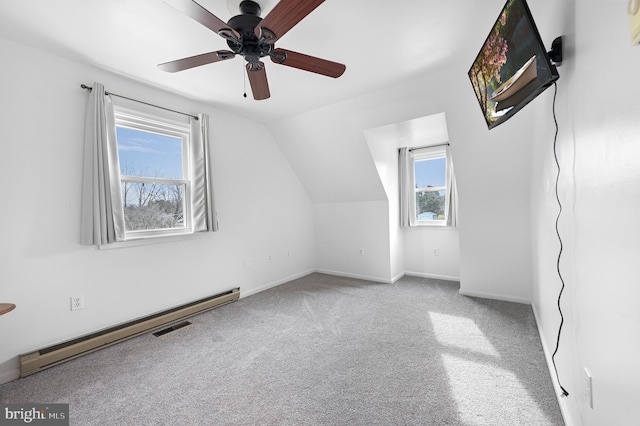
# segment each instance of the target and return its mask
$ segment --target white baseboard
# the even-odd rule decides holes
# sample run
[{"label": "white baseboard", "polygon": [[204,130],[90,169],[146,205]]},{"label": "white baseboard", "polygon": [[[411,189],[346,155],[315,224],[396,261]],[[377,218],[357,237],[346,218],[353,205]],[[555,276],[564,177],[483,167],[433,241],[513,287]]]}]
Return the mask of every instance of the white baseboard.
[{"label": "white baseboard", "polygon": [[524,304],[531,305],[531,300],[524,298],[488,293],[468,291],[461,289],[458,291],[461,295],[481,298],[498,300],[511,302]]},{"label": "white baseboard", "polygon": [[245,291],[241,290],[240,294],[240,298],[243,298],[266,290],[277,286],[296,279],[301,278],[310,274],[314,272],[313,270],[310,270],[295,274],[287,277],[262,286],[251,290]]},{"label": "white baseboard", "polygon": [[542,328],[541,328],[538,311],[535,304],[532,303],[532,308],[540,339],[550,375],[554,386],[554,389],[564,421],[566,426],[573,426],[574,424],[571,418],[566,402],[566,398],[562,396],[562,393],[560,389],[560,385],[556,376],[552,358],[552,353],[546,343],[546,340]]},{"label": "white baseboard", "polygon": [[425,273],[417,272],[407,271],[403,274],[405,275],[414,276],[422,278],[436,279],[443,280],[459,282],[460,278],[459,277],[443,275]]},{"label": "white baseboard", "polygon": [[251,290],[245,291],[241,289],[240,298],[247,297],[280,285],[308,275],[315,272],[329,275],[360,279],[377,282],[392,283],[403,277],[404,273],[401,274],[392,280],[375,277],[360,275],[328,270],[317,269],[315,270],[310,270],[297,274],[292,275],[287,277]]},{"label": "white baseboard", "polygon": [[330,275],[359,279],[377,282],[387,283],[390,284],[394,282],[388,278],[375,277],[362,275],[337,271],[321,269],[316,269],[315,272]]},{"label": "white baseboard", "polygon": [[400,279],[404,276],[407,275],[403,272],[402,272],[391,279],[391,283],[394,283]]}]

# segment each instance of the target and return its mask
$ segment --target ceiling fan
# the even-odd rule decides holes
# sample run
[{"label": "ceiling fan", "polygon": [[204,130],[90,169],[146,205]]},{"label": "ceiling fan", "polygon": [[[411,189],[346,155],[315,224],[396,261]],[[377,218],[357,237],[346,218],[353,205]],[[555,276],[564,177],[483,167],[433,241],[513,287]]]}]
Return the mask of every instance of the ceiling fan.
[{"label": "ceiling fan", "polygon": [[212,63],[228,60],[240,54],[247,61],[246,68],[254,99],[261,100],[269,98],[270,94],[264,63],[260,59],[267,56],[275,63],[335,78],[341,76],[347,67],[342,64],[280,48],[275,48],[274,43],[305,17],[321,4],[325,0],[280,0],[264,19],[259,16],[261,11],[260,5],[252,0],[241,0],[239,7],[241,14],[233,17],[226,23],[193,0],[164,0],[183,13],[216,33],[226,40],[230,50],[219,50],[160,64],[159,68],[168,72],[176,72]]}]

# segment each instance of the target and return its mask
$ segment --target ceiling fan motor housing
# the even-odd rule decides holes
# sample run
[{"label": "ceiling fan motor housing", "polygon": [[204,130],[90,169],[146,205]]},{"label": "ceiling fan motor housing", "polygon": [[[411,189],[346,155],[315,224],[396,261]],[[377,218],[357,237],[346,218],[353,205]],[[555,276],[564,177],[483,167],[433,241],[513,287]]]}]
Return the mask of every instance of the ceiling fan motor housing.
[{"label": "ceiling fan motor housing", "polygon": [[245,0],[240,3],[240,8],[241,14],[233,17],[226,23],[239,33],[241,37],[239,43],[234,40],[227,40],[227,44],[233,52],[244,57],[247,62],[253,67],[257,67],[261,58],[270,54],[273,49],[273,45],[268,43],[261,43],[254,31],[262,20],[259,15],[261,11],[260,7],[256,2],[249,0]]},{"label": "ceiling fan motor housing", "polygon": [[261,10],[261,8],[259,4],[254,1],[250,0],[244,0],[240,2],[239,9],[242,15],[243,14],[249,14],[253,15],[260,16]]}]

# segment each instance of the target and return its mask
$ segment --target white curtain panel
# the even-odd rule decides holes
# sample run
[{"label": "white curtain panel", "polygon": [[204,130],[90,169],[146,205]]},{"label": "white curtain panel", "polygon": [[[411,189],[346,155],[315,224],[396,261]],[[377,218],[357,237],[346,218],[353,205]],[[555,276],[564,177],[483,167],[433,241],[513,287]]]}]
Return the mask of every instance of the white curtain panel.
[{"label": "white curtain panel", "polygon": [[211,174],[209,154],[209,117],[205,114],[199,114],[197,121],[193,116],[190,120],[192,140],[192,193],[193,215],[193,232],[214,232],[218,230],[218,225],[216,215],[211,178]]},{"label": "white curtain panel", "polygon": [[415,196],[412,186],[412,181],[411,174],[412,164],[410,150],[406,147],[404,147],[399,149],[399,181],[400,215],[400,227],[406,227],[413,226],[415,219],[415,208],[411,209],[413,204],[412,200]]},{"label": "white curtain panel", "polygon": [[446,150],[447,166],[446,164],[447,194],[447,203],[445,207],[445,215],[447,219],[446,226],[453,227],[457,227],[458,223],[458,200],[457,189],[452,156],[451,151],[449,146],[447,146]]},{"label": "white curtain panel", "polygon": [[95,82],[90,95],[85,121],[84,161],[82,191],[81,226],[81,243],[87,245],[103,245],[124,240],[124,232],[125,228],[119,189],[120,181],[113,109],[110,99],[105,93],[104,85]]}]

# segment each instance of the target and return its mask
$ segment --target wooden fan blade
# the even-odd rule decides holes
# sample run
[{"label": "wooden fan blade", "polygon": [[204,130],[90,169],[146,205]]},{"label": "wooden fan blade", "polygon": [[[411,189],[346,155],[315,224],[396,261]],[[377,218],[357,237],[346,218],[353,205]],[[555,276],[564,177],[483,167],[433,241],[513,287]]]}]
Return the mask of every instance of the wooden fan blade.
[{"label": "wooden fan blade", "polygon": [[346,71],[346,66],[342,64],[311,56],[288,50],[282,49],[274,49],[273,53],[271,56],[272,61],[276,63],[319,74],[335,78],[339,77]]},{"label": "wooden fan blade", "polygon": [[223,50],[211,52],[164,63],[157,66],[165,72],[176,72],[200,66],[225,60],[234,58],[235,56],[234,52]]},{"label": "wooden fan blade", "polygon": [[222,30],[230,32],[238,38],[240,37],[236,31],[228,26],[225,22],[221,20],[199,4],[192,0],[165,0],[165,1],[186,15],[218,34]]},{"label": "wooden fan blade", "polygon": [[268,39],[268,43],[273,44],[276,40],[280,38],[294,26],[321,4],[326,0],[281,0],[266,16],[255,29],[256,36],[260,38],[263,28],[270,30],[276,37]]},{"label": "wooden fan blade", "polygon": [[252,70],[251,64],[246,64],[247,73],[253,95],[255,100],[262,100],[266,99],[270,97],[270,93],[265,69],[263,62],[259,61],[258,63],[260,67]]}]

